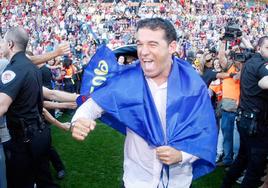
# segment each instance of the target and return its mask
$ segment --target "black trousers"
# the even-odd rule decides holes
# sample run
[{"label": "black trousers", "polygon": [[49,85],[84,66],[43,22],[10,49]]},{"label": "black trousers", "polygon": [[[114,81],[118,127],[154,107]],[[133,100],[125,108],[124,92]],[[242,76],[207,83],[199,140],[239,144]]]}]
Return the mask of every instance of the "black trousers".
[{"label": "black trousers", "polygon": [[5,144],[6,162],[7,176],[7,180],[8,188],[33,188],[35,182],[38,188],[58,188],[59,186],[53,182],[49,167],[49,157],[48,153],[38,157],[39,158],[33,157],[32,151],[29,148],[28,143],[20,142],[15,142],[12,140]]},{"label": "black trousers", "polygon": [[51,145],[49,153],[49,159],[52,165],[57,172],[61,170],[64,170],[65,168],[63,163],[58,153],[55,148]]},{"label": "black trousers", "polygon": [[223,183],[221,187],[224,188],[231,188],[237,178],[241,176],[242,172],[246,169],[246,173],[240,188],[256,188],[260,186],[263,182],[261,182],[261,178],[264,174],[264,170],[266,166],[266,158],[268,154],[268,128],[265,128],[254,136],[249,136],[246,129],[240,126],[239,123],[243,123],[245,124],[251,122],[245,118],[241,118],[241,120],[238,124],[238,130],[240,134],[240,147],[239,152],[237,157],[224,178]]},{"label": "black trousers", "polygon": [[[49,159],[52,165],[57,172],[61,170],[65,169],[64,165],[57,151],[52,145],[52,140],[50,140],[49,158]],[[49,112],[54,118],[54,114],[55,110],[49,110]],[[45,121],[49,128],[50,128],[49,122]],[[50,134],[50,138],[52,138],[51,135],[51,128],[49,132]]]}]

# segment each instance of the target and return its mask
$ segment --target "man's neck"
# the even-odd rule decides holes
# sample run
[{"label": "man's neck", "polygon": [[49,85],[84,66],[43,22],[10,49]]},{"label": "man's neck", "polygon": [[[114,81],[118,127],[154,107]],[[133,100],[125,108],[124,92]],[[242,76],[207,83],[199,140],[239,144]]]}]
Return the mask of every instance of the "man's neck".
[{"label": "man's neck", "polygon": [[168,76],[167,77],[159,78],[151,78],[152,81],[158,86],[162,85],[163,83],[167,82]]},{"label": "man's neck", "polygon": [[16,51],[12,51],[7,58],[10,62],[12,58],[12,57],[19,52],[23,51],[21,50],[14,50]]},{"label": "man's neck", "polygon": [[168,66],[161,75],[161,76],[156,77],[154,78],[150,78],[159,86],[166,82],[167,82],[168,78],[169,75],[171,70],[172,64],[171,62],[170,64],[166,65]]}]

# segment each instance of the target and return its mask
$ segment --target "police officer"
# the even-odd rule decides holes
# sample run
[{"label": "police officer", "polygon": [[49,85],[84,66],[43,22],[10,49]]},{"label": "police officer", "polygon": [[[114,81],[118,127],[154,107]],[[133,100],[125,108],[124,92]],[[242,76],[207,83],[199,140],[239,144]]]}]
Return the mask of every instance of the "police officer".
[{"label": "police officer", "polygon": [[236,179],[240,176],[242,172],[246,169],[246,173],[241,185],[241,188],[258,188],[261,184],[261,178],[264,174],[264,170],[266,165],[266,158],[268,154],[268,36],[265,36],[259,39],[256,54],[246,62],[242,70],[241,79],[241,95],[238,113],[238,128],[240,135],[240,149],[237,157],[230,169],[227,173],[222,184],[222,188],[231,188]]},{"label": "police officer", "polygon": [[32,188],[36,182],[37,187],[59,187],[53,183],[49,170],[48,153],[50,139],[47,127],[46,127],[41,118],[43,97],[42,94],[42,85],[40,72],[36,66],[26,57],[25,52],[28,41],[28,33],[22,28],[16,27],[9,29],[2,40],[1,38],[0,46],[0,50],[9,61],[9,63],[2,74],[0,81],[0,116],[6,115],[7,125],[10,131],[11,139],[6,147],[6,154],[7,180],[9,188]]}]

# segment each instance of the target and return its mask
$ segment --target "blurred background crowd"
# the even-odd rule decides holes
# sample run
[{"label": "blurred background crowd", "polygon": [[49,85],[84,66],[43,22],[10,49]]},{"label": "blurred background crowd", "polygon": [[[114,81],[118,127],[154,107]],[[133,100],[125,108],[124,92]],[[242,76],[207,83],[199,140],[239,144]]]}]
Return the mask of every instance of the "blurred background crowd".
[{"label": "blurred background crowd", "polygon": [[[80,61],[85,57],[90,57],[95,51],[95,47],[97,43],[106,42],[110,48],[114,48],[135,42],[134,30],[138,20],[142,18],[159,16],[171,20],[176,27],[178,33],[180,45],[188,50],[198,51],[203,50],[207,47],[217,47],[221,32],[224,27],[231,19],[242,27],[244,33],[253,42],[268,31],[267,21],[268,17],[267,10],[267,4],[258,1],[204,0],[177,1],[173,0],[160,2],[142,1],[143,2],[120,1],[116,1],[108,3],[82,0],[78,1],[42,1],[38,0],[34,1],[14,1],[2,1],[0,6],[1,12],[0,29],[0,33],[4,33],[10,26],[23,25],[29,32],[31,36],[29,50],[36,54],[40,54],[46,51],[51,51],[63,40],[69,40],[71,47],[71,57],[74,62]],[[178,53],[182,53],[182,49],[178,49]]]},{"label": "blurred background crowd", "polygon": [[[62,0],[52,1],[30,0],[3,0],[0,4],[0,34],[4,34],[9,27],[21,25],[30,33],[30,40],[27,50],[37,55],[52,51],[63,41],[69,41],[71,52],[67,57],[60,57],[46,63],[45,68],[50,70],[52,80],[47,82],[46,86],[52,88],[63,89],[70,92],[79,92],[82,71],[91,57],[95,52],[98,44],[105,43],[112,49],[126,45],[135,43],[135,27],[138,20],[149,17],[162,17],[168,19],[175,25],[178,35],[178,44],[177,55],[191,62],[198,71],[202,72],[205,60],[206,53],[211,52],[214,58],[219,50],[219,45],[220,39],[225,31],[226,26],[231,25],[235,27],[239,27],[244,37],[253,44],[262,36],[268,32],[268,18],[267,3],[260,1],[204,0],[192,0],[188,1],[182,0],[165,0],[160,2],[156,0],[136,1],[119,0],[111,1],[102,1],[74,0],[70,1]],[[231,40],[229,47],[235,46],[239,41],[235,40]]]}]

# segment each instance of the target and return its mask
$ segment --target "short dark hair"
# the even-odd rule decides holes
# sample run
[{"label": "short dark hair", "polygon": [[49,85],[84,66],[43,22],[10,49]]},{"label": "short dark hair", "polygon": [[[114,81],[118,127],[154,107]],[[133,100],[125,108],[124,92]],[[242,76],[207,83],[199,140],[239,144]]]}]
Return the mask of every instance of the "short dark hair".
[{"label": "short dark hair", "polygon": [[264,45],[265,40],[268,40],[268,36],[265,36],[261,37],[258,41],[257,45],[258,47],[262,47],[263,43]]},{"label": "short dark hair", "polygon": [[21,50],[25,51],[26,50],[29,39],[28,34],[25,29],[24,29],[21,27],[13,27],[9,29],[5,35],[5,40],[10,41],[12,41],[16,47],[20,49]]},{"label": "short dark hair", "polygon": [[164,30],[165,34],[165,36],[164,36],[167,42],[170,43],[177,40],[177,34],[175,29],[173,25],[170,21],[167,20],[162,18],[157,17],[155,18],[148,18],[140,20],[137,24],[137,28],[136,31],[143,28],[147,28],[151,30],[157,30],[161,29]]},{"label": "short dark hair", "polygon": [[72,64],[72,60],[68,58],[65,58],[63,61],[63,67],[65,68],[69,68]]}]

